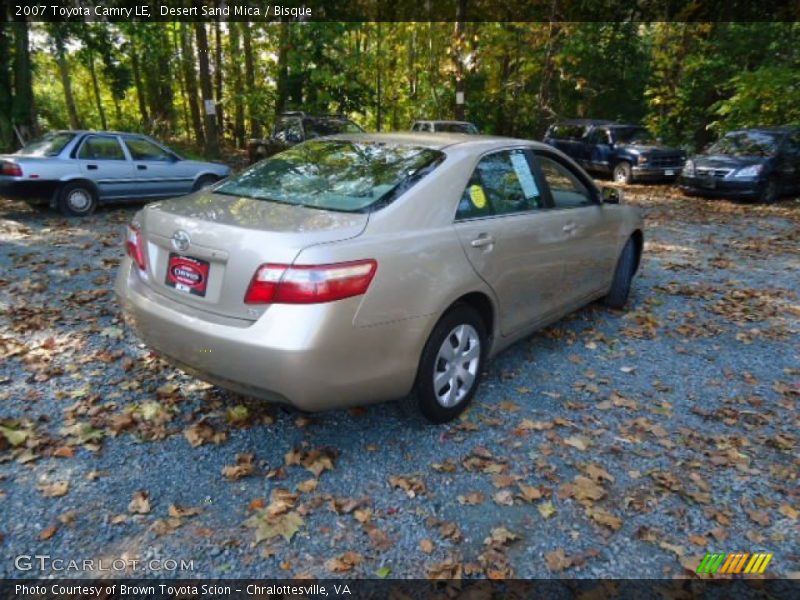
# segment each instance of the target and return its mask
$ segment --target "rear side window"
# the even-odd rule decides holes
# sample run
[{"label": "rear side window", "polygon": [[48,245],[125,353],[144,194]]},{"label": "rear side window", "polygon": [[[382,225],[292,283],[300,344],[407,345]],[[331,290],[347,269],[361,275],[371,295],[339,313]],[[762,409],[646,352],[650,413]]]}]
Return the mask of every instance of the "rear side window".
[{"label": "rear side window", "polygon": [[537,209],[543,206],[541,195],[523,150],[512,150],[493,153],[480,160],[462,196],[456,216],[457,219],[466,219],[523,212]]},{"label": "rear side window", "polygon": [[559,124],[553,126],[550,131],[550,137],[558,139],[575,139],[575,140],[583,138],[585,131],[585,127],[581,125],[569,124]]},{"label": "rear side window", "polygon": [[140,139],[130,139],[125,142],[134,160],[141,161],[149,161],[172,162],[173,156],[158,146],[146,140]]},{"label": "rear side window", "polygon": [[91,136],[84,141],[78,154],[78,159],[95,160],[127,160],[117,139],[113,137],[99,136]]},{"label": "rear side window", "polygon": [[64,148],[75,136],[73,133],[51,133],[29,143],[20,150],[15,153],[19,155],[38,156],[45,156],[50,157],[57,156]]},{"label": "rear side window", "polygon": [[550,189],[555,208],[576,208],[590,205],[594,203],[589,189],[570,168],[563,164],[545,156],[537,155],[537,160],[543,176]]}]

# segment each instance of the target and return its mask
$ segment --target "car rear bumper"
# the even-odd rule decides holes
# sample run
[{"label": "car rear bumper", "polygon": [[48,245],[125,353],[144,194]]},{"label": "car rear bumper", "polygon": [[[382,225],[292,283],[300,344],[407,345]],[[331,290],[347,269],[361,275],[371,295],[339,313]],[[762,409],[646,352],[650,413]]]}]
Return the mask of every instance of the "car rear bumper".
[{"label": "car rear bumper", "polygon": [[49,202],[59,185],[59,181],[39,180],[33,180],[14,177],[0,176],[0,197],[4,197],[18,200],[22,200],[34,203],[42,203]]},{"label": "car rear bumper", "polygon": [[353,318],[361,301],[360,297],[322,304],[270,306],[257,321],[221,317],[180,304],[152,290],[141,281],[127,257],[121,264],[116,283],[116,291],[126,321],[150,348],[195,376],[235,392],[292,405],[304,410],[315,411],[396,399],[407,395],[412,388],[420,355],[432,324],[427,317],[368,327],[354,327]]},{"label": "car rear bumper", "polygon": [[742,199],[755,199],[759,197],[762,191],[763,186],[763,182],[758,180],[747,180],[735,181],[720,179],[712,179],[682,176],[679,179],[679,187],[683,190],[693,194],[711,197],[722,197]]}]

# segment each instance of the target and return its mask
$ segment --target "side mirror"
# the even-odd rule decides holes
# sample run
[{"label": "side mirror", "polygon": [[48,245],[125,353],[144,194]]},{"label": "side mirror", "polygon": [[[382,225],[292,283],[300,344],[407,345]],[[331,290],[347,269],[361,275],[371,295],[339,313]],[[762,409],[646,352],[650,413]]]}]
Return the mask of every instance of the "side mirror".
[{"label": "side mirror", "polygon": [[604,204],[620,204],[622,200],[623,195],[622,190],[612,187],[604,186],[601,191],[602,200]]}]

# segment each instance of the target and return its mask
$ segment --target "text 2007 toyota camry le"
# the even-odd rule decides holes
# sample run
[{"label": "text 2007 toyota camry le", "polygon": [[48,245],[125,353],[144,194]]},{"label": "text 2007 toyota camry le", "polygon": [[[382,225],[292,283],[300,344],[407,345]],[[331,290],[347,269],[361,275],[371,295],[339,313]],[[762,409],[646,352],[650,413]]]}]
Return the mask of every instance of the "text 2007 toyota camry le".
[{"label": "text 2007 toyota camry le", "polygon": [[642,221],[635,209],[620,204],[616,189],[599,189],[573,161],[549,146],[516,139],[411,133],[342,135],[307,142],[259,163],[211,189],[144,207],[131,222],[116,289],[128,321],[149,346],[188,372],[225,388],[311,411],[402,398],[433,422],[449,421],[465,409],[476,391],[485,361],[506,346],[596,298],[615,308],[625,304],[643,247]]}]

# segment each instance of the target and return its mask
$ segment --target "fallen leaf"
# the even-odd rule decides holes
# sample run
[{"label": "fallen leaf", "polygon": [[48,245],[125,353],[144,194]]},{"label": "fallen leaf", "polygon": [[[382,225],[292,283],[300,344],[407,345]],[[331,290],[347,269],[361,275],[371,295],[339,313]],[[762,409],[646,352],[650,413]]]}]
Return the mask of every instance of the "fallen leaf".
[{"label": "fallen leaf", "polygon": [[188,517],[197,515],[201,513],[202,509],[198,507],[183,507],[174,504],[170,504],[168,508],[168,513],[170,517],[177,518]]},{"label": "fallen leaf", "polygon": [[38,487],[39,491],[46,497],[61,497],[67,494],[69,490],[69,481],[58,481],[51,484],[40,484]]},{"label": "fallen leaf", "polygon": [[543,495],[541,490],[537,487],[528,485],[523,483],[517,483],[521,493],[517,496],[528,502],[532,502],[532,501],[540,499]]},{"label": "fallen leaf", "polygon": [[341,573],[350,571],[357,566],[363,561],[363,556],[355,552],[349,551],[339,556],[326,561],[325,565],[328,570],[335,573]]},{"label": "fallen leaf", "polygon": [[484,502],[484,495],[480,492],[471,492],[465,495],[458,495],[457,500],[460,504],[469,505],[476,505],[480,504]]},{"label": "fallen leaf", "polygon": [[569,568],[572,564],[571,559],[567,556],[562,548],[559,548],[545,554],[545,558],[546,564],[549,570],[555,572],[559,572]]},{"label": "fallen leaf", "polygon": [[548,519],[556,513],[556,509],[551,501],[546,501],[538,504],[537,508],[543,518]]},{"label": "fallen leaf", "polygon": [[296,487],[297,490],[303,493],[308,493],[312,492],[317,488],[319,481],[318,479],[308,479],[298,484]]},{"label": "fallen leaf", "polygon": [[498,492],[493,495],[493,501],[497,504],[506,506],[510,506],[514,504],[513,491],[505,489]]},{"label": "fallen leaf", "polygon": [[128,506],[129,512],[136,514],[147,514],[151,511],[148,492],[141,490],[134,493],[132,499]]},{"label": "fallen leaf", "polygon": [[272,514],[268,508],[249,518],[244,522],[245,526],[250,528],[255,529],[256,543],[274,538],[280,536],[289,542],[300,528],[305,524],[304,520],[297,512],[291,511],[276,514]]},{"label": "fallen leaf", "polygon": [[429,554],[434,550],[434,546],[431,540],[427,539],[423,539],[418,543],[420,548],[424,553]]},{"label": "fallen leaf", "polygon": [[38,537],[40,541],[48,540],[54,536],[58,529],[56,526],[51,526],[41,531]]},{"label": "fallen leaf", "polygon": [[578,435],[574,435],[564,439],[564,443],[577,449],[583,451],[587,450],[591,443],[591,439],[587,437]]},{"label": "fallen leaf", "polygon": [[255,471],[255,467],[254,463],[255,455],[251,453],[240,453],[236,455],[236,465],[228,465],[223,468],[222,473],[228,480],[237,480],[252,475]]}]

